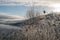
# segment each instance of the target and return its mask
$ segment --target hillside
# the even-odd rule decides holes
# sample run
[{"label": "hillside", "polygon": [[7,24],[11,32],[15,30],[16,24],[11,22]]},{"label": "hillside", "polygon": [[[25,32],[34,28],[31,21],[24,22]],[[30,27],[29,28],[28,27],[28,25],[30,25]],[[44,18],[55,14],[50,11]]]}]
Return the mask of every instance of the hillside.
[{"label": "hillside", "polygon": [[[1,35],[0,35],[0,40],[60,40],[60,14],[47,14],[47,15],[43,15],[23,21],[26,21],[16,22],[16,23],[14,23],[15,25],[18,24],[19,26],[16,26],[16,27],[12,26],[13,24],[4,24],[4,25],[9,25],[10,27],[14,27],[9,29],[6,28],[1,28],[3,31],[0,30],[0,33]],[[3,36],[3,35],[6,35],[6,36]],[[3,29],[5,29],[5,31]],[[10,32],[9,30],[11,30]],[[7,32],[9,32],[7,33]],[[0,27],[1,27],[1,26]],[[17,28],[16,27],[17,27]],[[15,29],[14,29],[15,28]],[[8,31],[7,30],[8,30]],[[11,32],[12,31],[12,32]],[[1,34],[2,33],[2,34]]]},{"label": "hillside", "polygon": [[24,24],[23,28],[23,32],[26,36],[28,40],[60,40],[60,14],[47,14],[49,15],[45,15],[33,18],[28,20],[23,23]]}]

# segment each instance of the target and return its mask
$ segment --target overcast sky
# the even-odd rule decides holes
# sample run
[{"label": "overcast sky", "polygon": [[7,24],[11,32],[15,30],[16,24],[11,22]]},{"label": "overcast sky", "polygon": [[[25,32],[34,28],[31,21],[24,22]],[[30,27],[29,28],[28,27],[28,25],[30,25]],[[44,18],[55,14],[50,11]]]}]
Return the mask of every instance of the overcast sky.
[{"label": "overcast sky", "polygon": [[[43,8],[43,7],[46,8],[47,11],[48,7],[51,7],[52,5],[53,4],[60,3],[60,0],[0,0],[0,14],[6,14],[13,15],[24,16],[27,10],[27,8],[28,10],[30,5],[31,7],[34,3],[34,6],[36,6],[42,10],[41,8]],[[43,6],[41,7],[39,6]]]},{"label": "overcast sky", "polygon": [[35,5],[47,5],[48,7],[49,4],[56,3],[60,3],[60,0],[0,0],[0,5],[5,5],[10,6],[23,5],[27,5],[25,6],[30,5],[33,3],[31,2],[35,2]]}]

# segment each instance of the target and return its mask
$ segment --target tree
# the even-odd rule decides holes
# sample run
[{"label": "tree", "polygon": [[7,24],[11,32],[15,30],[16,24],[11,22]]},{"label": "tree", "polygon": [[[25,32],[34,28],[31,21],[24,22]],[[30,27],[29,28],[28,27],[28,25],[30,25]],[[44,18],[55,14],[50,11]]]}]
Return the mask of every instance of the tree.
[{"label": "tree", "polygon": [[36,15],[33,13],[35,13],[33,8],[32,8],[28,10],[27,13],[27,18],[32,18]]},{"label": "tree", "polygon": [[32,8],[28,10],[26,16],[28,17],[26,18],[31,18],[35,17],[40,16],[40,13],[33,8],[35,7],[30,7]]}]

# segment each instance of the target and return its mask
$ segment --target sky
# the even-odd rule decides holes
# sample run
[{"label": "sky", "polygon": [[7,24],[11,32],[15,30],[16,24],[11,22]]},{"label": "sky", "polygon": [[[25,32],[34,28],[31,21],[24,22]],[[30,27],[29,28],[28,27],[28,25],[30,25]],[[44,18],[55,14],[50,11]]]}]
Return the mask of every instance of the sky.
[{"label": "sky", "polygon": [[[12,15],[21,16],[25,16],[28,9],[34,4],[35,8],[38,7],[41,11],[43,8],[47,10],[50,8],[48,7],[53,7],[54,4],[59,4],[60,6],[60,0],[0,0],[0,14],[5,14]],[[42,9],[41,10],[41,8],[42,8]]]},{"label": "sky", "polygon": [[24,16],[27,10],[27,7],[21,6],[0,6],[0,12],[1,14],[5,14],[16,15]]}]

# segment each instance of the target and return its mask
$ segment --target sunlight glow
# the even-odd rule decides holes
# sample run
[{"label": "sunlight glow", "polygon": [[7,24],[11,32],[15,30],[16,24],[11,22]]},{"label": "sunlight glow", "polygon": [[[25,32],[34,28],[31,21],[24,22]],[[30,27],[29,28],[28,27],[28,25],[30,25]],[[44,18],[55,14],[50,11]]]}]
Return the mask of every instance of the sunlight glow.
[{"label": "sunlight glow", "polygon": [[60,12],[60,3],[56,3],[56,4],[49,5],[54,8],[53,11],[54,12]]},{"label": "sunlight glow", "polygon": [[60,8],[56,8],[52,11],[55,12],[60,12]]}]

